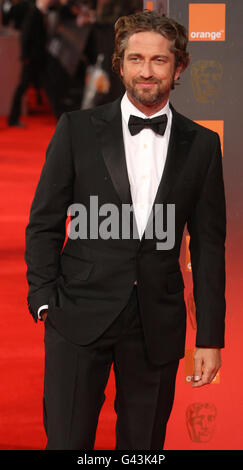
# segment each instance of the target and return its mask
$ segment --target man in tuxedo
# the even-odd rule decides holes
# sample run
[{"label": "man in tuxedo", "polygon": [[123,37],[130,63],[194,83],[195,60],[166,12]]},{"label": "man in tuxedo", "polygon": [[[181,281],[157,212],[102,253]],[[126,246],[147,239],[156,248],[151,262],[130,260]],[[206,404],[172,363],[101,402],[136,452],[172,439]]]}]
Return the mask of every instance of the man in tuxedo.
[{"label": "man in tuxedo", "polygon": [[[180,247],[185,225],[190,233],[190,247],[197,321],[197,329],[193,386],[198,387],[212,382],[221,364],[220,349],[224,347],[225,287],[225,203],[220,142],[217,134],[197,124],[178,113],[169,102],[170,91],[189,62],[186,30],[182,25],[155,12],[146,11],[117,19],[115,27],[114,69],[119,72],[126,89],[124,96],[111,103],[92,109],[67,113],[61,116],[47,151],[47,156],[33,202],[26,234],[26,256],[29,287],[28,304],[34,319],[45,320],[44,423],[48,439],[46,449],[93,449],[100,410],[105,400],[104,392],[112,365],[116,382],[115,410],[117,414],[116,431],[116,449],[158,450],[163,448],[167,424],[173,404],[175,383],[179,360],[185,355],[186,309],[184,299],[184,284],[179,262]],[[157,222],[155,206],[162,210],[174,208],[167,223],[174,222],[174,232],[166,244],[152,227]],[[115,206],[118,213],[118,231],[111,230],[111,237],[104,229],[105,217]],[[130,217],[122,217],[125,204],[132,209]],[[71,217],[66,236],[67,214]],[[123,236],[129,227],[131,236]],[[80,219],[81,212],[88,217]]]}]

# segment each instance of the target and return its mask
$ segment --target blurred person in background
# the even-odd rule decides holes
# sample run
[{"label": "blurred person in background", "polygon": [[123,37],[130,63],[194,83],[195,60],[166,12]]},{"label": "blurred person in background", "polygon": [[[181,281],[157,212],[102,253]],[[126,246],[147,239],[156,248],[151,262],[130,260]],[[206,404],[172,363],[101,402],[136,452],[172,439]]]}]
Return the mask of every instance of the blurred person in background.
[{"label": "blurred person in background", "polygon": [[85,1],[73,0],[61,0],[53,6],[51,12],[48,17],[48,23],[52,30],[49,36],[47,46],[47,65],[45,73],[45,90],[47,94],[56,118],[59,118],[63,112],[80,108],[81,94],[82,96],[86,61],[84,54],[84,50],[91,25],[94,20],[94,12]]},{"label": "blurred person in background", "polygon": [[[21,35],[22,28],[25,22],[26,17],[30,8],[33,3],[33,0],[13,0],[12,3],[8,0],[3,3],[3,11],[5,11],[5,15],[3,15],[3,25],[8,28],[20,31]],[[42,98],[40,86],[40,81],[38,75],[33,75],[33,85],[35,89],[36,93],[36,100],[38,105],[42,105]]]},{"label": "blurred person in background", "polygon": [[15,91],[8,120],[9,126],[25,127],[20,121],[22,98],[30,84],[35,84],[36,88],[40,88],[41,84],[41,78],[44,72],[46,59],[46,34],[45,15],[47,14],[50,3],[50,0],[36,0],[36,4],[31,4],[25,17],[21,31],[21,40],[20,44],[21,48],[21,74],[19,83]]}]

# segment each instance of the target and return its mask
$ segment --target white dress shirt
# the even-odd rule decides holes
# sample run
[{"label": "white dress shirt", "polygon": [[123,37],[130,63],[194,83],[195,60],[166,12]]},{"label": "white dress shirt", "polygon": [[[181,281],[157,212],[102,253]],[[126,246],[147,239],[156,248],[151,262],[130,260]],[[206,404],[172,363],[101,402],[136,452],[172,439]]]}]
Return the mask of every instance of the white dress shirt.
[{"label": "white dress shirt", "polygon": [[149,117],[152,118],[163,114],[167,114],[168,120],[165,132],[163,136],[156,134],[151,128],[145,128],[137,134],[133,136],[131,135],[128,127],[128,123],[130,115],[134,115],[143,118],[149,118],[135,107],[129,99],[126,92],[121,101],[122,122],[126,161],[133,205],[140,238],[141,239],[146,226],[158,188],[163,172],[166,159],[171,128],[172,117],[172,113],[169,106],[169,101],[160,111]]},{"label": "white dress shirt", "polygon": [[[133,205],[140,239],[141,239],[146,226],[163,172],[166,159],[171,128],[172,117],[172,113],[169,107],[169,101],[161,110],[150,117],[151,118],[158,116],[162,114],[167,114],[168,120],[165,132],[163,136],[156,134],[152,129],[146,128],[142,130],[139,134],[132,136],[127,125],[131,114],[139,117],[146,118],[148,117],[135,107],[129,99],[126,92],[121,100],[122,126],[126,161]],[[43,305],[38,310],[38,318],[41,319],[41,310],[48,309],[48,305]]]}]

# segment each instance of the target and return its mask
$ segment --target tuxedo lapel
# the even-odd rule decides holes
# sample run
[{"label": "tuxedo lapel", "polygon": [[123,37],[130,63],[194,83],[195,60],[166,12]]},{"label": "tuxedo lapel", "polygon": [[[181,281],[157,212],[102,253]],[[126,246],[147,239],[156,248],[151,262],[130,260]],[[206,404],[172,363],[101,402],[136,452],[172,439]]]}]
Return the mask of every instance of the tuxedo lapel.
[{"label": "tuxedo lapel", "polygon": [[172,106],[171,106],[173,118],[172,119],[172,125],[167,154],[167,156],[163,173],[158,189],[155,200],[155,203],[163,203],[166,199],[168,193],[170,189],[172,189],[181,171],[185,166],[191,145],[195,135],[195,131],[185,125],[185,123],[180,119],[180,115],[176,112]]},{"label": "tuxedo lapel", "polygon": [[129,180],[127,170],[125,153],[123,137],[121,111],[120,105],[121,99],[119,99],[107,106],[104,112],[92,116],[92,120],[95,127],[100,146],[101,152],[106,166],[109,173],[115,189],[120,199],[123,204],[132,204]]}]

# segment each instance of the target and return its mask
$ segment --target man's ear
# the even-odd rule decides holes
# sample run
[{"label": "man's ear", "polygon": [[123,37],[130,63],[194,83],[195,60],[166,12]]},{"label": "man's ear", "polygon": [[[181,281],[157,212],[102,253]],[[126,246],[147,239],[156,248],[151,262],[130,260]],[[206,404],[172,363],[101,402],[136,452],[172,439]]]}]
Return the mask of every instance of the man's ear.
[{"label": "man's ear", "polygon": [[120,68],[120,76],[123,77],[123,68],[122,63],[121,61]]},{"label": "man's ear", "polygon": [[120,75],[123,79],[123,67],[124,59],[123,55],[120,59]]},{"label": "man's ear", "polygon": [[181,72],[182,74],[183,68],[183,64],[181,63],[180,62],[176,69],[174,77],[174,80],[178,80],[180,76]]}]

